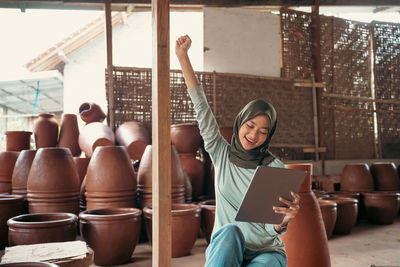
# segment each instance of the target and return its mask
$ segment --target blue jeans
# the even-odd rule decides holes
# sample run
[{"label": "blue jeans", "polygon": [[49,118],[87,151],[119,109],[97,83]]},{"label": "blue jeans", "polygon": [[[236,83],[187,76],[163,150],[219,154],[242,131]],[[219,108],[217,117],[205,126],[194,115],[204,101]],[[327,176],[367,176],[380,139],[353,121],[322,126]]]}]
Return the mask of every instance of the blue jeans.
[{"label": "blue jeans", "polygon": [[[285,256],[277,252],[267,252],[259,253],[250,251],[244,247],[244,237],[239,227],[233,224],[227,224],[221,228],[214,234],[206,251],[206,260],[205,267],[239,267],[243,266],[254,267],[286,267],[287,265]],[[251,255],[250,259],[244,259],[245,251],[247,255]]]}]

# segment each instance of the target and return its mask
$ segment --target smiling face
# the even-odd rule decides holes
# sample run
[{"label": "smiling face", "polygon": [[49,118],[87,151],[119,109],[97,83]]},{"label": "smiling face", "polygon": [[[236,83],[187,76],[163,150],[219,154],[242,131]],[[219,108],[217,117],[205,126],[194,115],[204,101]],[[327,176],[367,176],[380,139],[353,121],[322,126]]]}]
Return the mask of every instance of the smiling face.
[{"label": "smiling face", "polygon": [[261,145],[265,142],[268,136],[269,128],[269,121],[267,115],[261,114],[252,118],[247,121],[240,127],[239,132],[239,139],[242,146],[245,150],[250,150],[256,148]]}]

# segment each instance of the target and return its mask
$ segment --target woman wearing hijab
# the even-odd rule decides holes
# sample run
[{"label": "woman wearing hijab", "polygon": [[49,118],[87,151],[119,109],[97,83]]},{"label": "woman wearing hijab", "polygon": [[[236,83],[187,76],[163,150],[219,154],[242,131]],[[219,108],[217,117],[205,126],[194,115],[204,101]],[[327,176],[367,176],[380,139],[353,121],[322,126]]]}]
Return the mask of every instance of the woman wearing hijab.
[{"label": "woman wearing hijab", "polygon": [[175,51],[181,66],[190,97],[194,105],[197,119],[206,150],[210,155],[215,171],[215,184],[216,206],[215,221],[211,240],[206,252],[206,266],[218,267],[251,266],[262,266],[277,267],[286,266],[286,255],[284,245],[280,237],[285,231],[289,221],[295,217],[299,209],[299,196],[292,191],[293,201],[289,201],[282,198],[278,199],[288,207],[273,207],[274,211],[285,215],[282,222],[278,225],[234,221],[237,211],[258,165],[284,168],[284,164],[273,156],[268,150],[269,144],[275,130],[277,122],[276,112],[272,105],[262,100],[255,100],[250,102],[240,111],[235,120],[231,145],[221,135],[216,120],[206,99],[204,92],[195,75],[187,52],[191,45],[191,40],[188,35],[177,38]]}]

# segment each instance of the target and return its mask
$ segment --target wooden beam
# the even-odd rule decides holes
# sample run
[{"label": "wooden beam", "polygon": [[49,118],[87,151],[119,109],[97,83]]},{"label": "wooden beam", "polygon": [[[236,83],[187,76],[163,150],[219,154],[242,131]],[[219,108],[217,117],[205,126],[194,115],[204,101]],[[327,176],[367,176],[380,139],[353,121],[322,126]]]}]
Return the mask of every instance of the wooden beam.
[{"label": "wooden beam", "polygon": [[170,127],[170,69],[169,36],[170,32],[169,25],[169,0],[152,0],[152,7],[153,45],[152,80],[152,147],[153,151],[152,156],[152,206],[153,210],[152,219],[152,267],[171,267],[171,205],[171,150]]},{"label": "wooden beam", "polygon": [[105,38],[106,58],[107,62],[106,63],[108,75],[108,104],[109,102],[108,111],[108,119],[109,127],[115,132],[115,112],[114,103],[113,80],[113,67],[112,44],[112,28],[111,5],[111,0],[105,0],[104,4],[105,20],[104,26]]},{"label": "wooden beam", "polygon": [[111,7],[111,0],[105,0],[105,40],[106,44],[107,62],[107,66],[113,65],[112,45],[112,26]]}]

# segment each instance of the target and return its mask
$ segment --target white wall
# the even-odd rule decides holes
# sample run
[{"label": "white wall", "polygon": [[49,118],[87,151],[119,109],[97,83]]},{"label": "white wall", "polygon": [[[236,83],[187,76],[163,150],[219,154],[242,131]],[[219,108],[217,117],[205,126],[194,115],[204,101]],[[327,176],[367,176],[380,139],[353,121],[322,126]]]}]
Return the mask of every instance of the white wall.
[{"label": "white wall", "polygon": [[235,8],[204,8],[204,46],[210,50],[204,51],[204,71],[212,71],[267,76],[280,77],[280,21],[279,16],[274,14],[250,10]]}]

